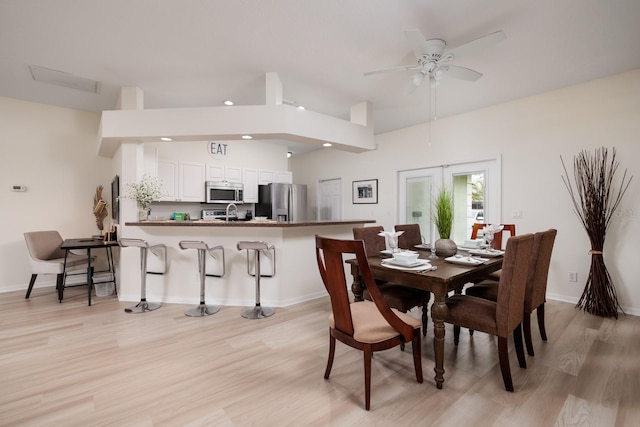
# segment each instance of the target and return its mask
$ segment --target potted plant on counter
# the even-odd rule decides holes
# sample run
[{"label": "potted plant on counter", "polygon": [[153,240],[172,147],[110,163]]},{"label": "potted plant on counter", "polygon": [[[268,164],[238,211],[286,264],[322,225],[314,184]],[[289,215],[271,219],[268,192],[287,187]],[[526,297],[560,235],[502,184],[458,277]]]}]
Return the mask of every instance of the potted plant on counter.
[{"label": "potted plant on counter", "polygon": [[136,201],[138,206],[138,218],[141,222],[147,220],[150,212],[150,206],[151,202],[159,200],[162,195],[162,188],[161,184],[156,177],[153,177],[148,174],[145,174],[139,183],[127,182],[127,188],[128,192],[127,197]]},{"label": "potted plant on counter", "polygon": [[457,252],[457,246],[454,241],[450,239],[451,232],[453,221],[453,214],[454,210],[453,203],[453,194],[449,189],[442,187],[437,194],[433,204],[432,217],[440,238],[435,243],[435,251],[437,256],[442,257],[454,256]]}]

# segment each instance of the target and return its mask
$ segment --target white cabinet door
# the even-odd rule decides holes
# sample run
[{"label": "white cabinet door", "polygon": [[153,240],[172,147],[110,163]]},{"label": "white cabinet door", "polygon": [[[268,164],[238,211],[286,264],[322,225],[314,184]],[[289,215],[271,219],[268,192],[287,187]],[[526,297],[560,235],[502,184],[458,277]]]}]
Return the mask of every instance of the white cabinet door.
[{"label": "white cabinet door", "polygon": [[205,168],[203,163],[189,162],[180,161],[179,166],[179,190],[180,201],[187,202],[205,202]]},{"label": "white cabinet door", "polygon": [[243,201],[245,203],[258,203],[258,170],[251,168],[242,168],[243,188],[244,186]]},{"label": "white cabinet door", "polygon": [[260,185],[264,185],[266,184],[273,183],[275,179],[275,173],[273,170],[269,170],[259,169],[259,172],[258,181]]},{"label": "white cabinet door", "polygon": [[225,169],[224,165],[216,164],[206,164],[206,181],[223,181],[225,174]]},{"label": "white cabinet door", "polygon": [[160,201],[174,201],[178,200],[178,162],[173,160],[168,160],[158,159],[157,166],[157,175],[162,187],[162,193],[163,195],[160,199]]},{"label": "white cabinet door", "polygon": [[239,183],[243,182],[242,168],[241,167],[229,166],[225,166],[225,180],[229,182],[235,182]]},{"label": "white cabinet door", "polygon": [[274,182],[279,183],[293,183],[292,174],[292,172],[288,171],[276,171],[275,173],[275,177]]}]

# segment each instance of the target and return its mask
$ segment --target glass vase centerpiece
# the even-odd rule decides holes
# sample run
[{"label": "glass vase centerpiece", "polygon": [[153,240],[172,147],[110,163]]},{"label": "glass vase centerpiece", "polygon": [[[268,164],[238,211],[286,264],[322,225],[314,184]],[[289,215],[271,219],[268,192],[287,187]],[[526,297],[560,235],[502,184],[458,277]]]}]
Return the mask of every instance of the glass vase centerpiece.
[{"label": "glass vase centerpiece", "polygon": [[381,231],[378,235],[386,238],[387,244],[389,248],[390,252],[394,253],[399,252],[398,245],[398,237],[404,233],[404,231]]},{"label": "glass vase centerpiece", "polygon": [[128,192],[126,197],[135,200],[138,206],[138,221],[145,221],[148,219],[150,212],[150,206],[153,201],[159,200],[162,195],[162,186],[157,177],[153,177],[146,173],[138,183],[127,182],[127,188]]}]

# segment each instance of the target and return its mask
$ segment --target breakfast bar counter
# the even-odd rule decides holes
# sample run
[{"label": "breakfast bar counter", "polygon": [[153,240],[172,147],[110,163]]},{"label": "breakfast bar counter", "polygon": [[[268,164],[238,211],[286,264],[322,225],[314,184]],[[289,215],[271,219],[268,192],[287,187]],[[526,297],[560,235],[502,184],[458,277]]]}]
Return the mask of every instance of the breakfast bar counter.
[{"label": "breakfast bar counter", "polygon": [[[275,274],[271,277],[263,277],[261,281],[261,301],[263,306],[282,307],[327,295],[318,271],[315,249],[315,235],[341,239],[353,239],[352,228],[375,222],[375,220],[354,219],[344,220],[281,222],[266,220],[234,221],[211,220],[175,221],[171,220],[125,221],[118,230],[121,237],[143,239],[152,243],[161,243],[167,246],[167,268],[164,274],[148,274],[146,281],[146,292],[148,301],[187,304],[191,305],[199,302],[200,277],[198,273],[198,260],[195,251],[181,250],[179,244],[182,240],[203,241],[211,247],[220,245],[224,248],[224,277],[206,277],[206,303],[237,309],[240,314],[240,307],[255,306],[255,278],[247,273],[247,251],[238,251],[237,244],[241,241],[263,241],[275,248],[275,259],[261,257],[261,272],[269,274],[275,267]],[[140,297],[140,254],[133,248],[120,248],[119,260],[118,296],[121,301],[138,301]],[[211,258],[207,258],[207,266],[216,262]]]}]

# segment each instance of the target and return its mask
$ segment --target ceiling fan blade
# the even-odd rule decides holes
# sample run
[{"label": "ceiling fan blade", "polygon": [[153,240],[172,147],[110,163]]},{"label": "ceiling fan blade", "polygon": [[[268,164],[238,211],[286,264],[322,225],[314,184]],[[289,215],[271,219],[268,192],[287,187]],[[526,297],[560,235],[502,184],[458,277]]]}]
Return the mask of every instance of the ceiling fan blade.
[{"label": "ceiling fan blade", "polygon": [[405,36],[411,48],[414,52],[415,56],[419,59],[428,53],[428,46],[426,41],[424,37],[421,32],[417,29],[411,29],[409,30],[405,30]]},{"label": "ceiling fan blade", "polygon": [[388,67],[363,73],[365,77],[366,76],[388,72],[401,71],[420,69],[422,67],[419,65],[403,65],[405,66],[400,66]]},{"label": "ceiling fan blade", "polygon": [[475,51],[484,49],[489,47],[496,43],[497,43],[506,39],[506,34],[501,30],[488,34],[480,37],[456,48],[445,54],[448,58],[450,55],[452,60],[460,56],[466,55]]},{"label": "ceiling fan blade", "polygon": [[448,64],[440,66],[435,70],[434,74],[437,80],[440,76],[445,76],[468,81],[477,81],[483,75],[476,71],[467,68]]}]

